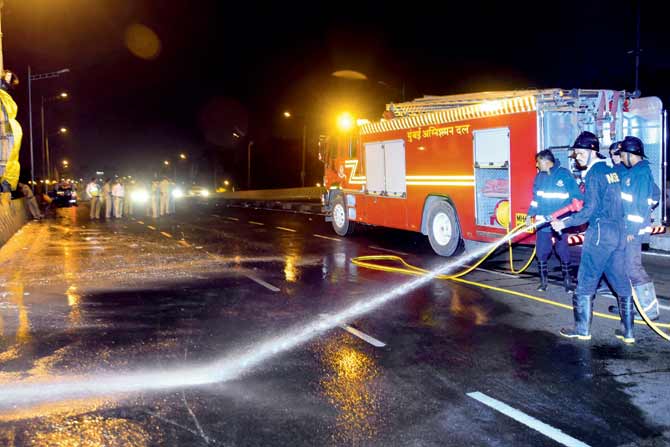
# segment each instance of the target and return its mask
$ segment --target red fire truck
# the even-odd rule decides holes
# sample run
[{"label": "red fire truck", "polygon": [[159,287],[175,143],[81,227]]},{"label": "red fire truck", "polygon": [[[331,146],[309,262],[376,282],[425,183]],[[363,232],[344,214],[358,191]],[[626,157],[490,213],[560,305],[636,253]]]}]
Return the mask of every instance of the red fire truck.
[{"label": "red fire truck", "polygon": [[[665,221],[665,193],[666,113],[657,97],[635,98],[624,91],[547,89],[535,90],[489,92],[444,96],[428,96],[408,102],[388,104],[381,121],[360,123],[351,133],[339,135],[338,141],[322,154],[325,165],[324,185],[328,189],[323,199],[327,217],[337,234],[344,236],[351,234],[357,224],[368,224],[418,232],[428,236],[432,248],[440,255],[451,256],[467,241],[489,242],[500,238],[512,227],[525,220],[536,172],[534,155],[542,149],[551,149],[558,160],[579,176],[568,148],[581,131],[588,130],[599,136],[604,156],[611,142],[620,140],[628,134],[643,139],[656,181],[663,191],[662,200],[653,215],[655,223]],[[532,236],[524,240],[532,243]]]}]

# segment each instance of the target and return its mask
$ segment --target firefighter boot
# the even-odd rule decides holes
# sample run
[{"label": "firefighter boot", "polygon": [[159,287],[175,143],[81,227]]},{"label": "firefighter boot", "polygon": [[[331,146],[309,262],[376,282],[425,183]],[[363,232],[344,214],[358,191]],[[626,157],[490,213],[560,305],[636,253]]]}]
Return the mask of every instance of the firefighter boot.
[{"label": "firefighter boot", "polygon": [[633,330],[634,322],[634,305],[632,296],[627,296],[623,297],[619,297],[618,301],[620,313],[622,329],[615,331],[616,337],[627,344],[633,344],[635,341]]},{"label": "firefighter boot", "polygon": [[591,335],[590,330],[591,328],[593,303],[591,295],[580,295],[574,294],[572,299],[573,303],[573,311],[575,323],[574,329],[561,328],[560,335],[569,338],[575,338],[579,340],[591,340]]},{"label": "firefighter boot", "polygon": [[[660,312],[659,311],[659,306],[654,284],[651,282],[633,287],[638,298],[639,303],[650,320],[654,321],[658,320]],[[614,305],[608,307],[609,313],[619,314],[619,307]],[[634,308],[634,318],[642,319],[638,311]]]},{"label": "firefighter boot", "polygon": [[564,288],[566,292],[570,292],[573,291],[572,280],[572,279],[569,268],[569,264],[567,263],[561,263],[561,266],[563,278],[563,282]]},{"label": "firefighter boot", "polygon": [[538,266],[540,278],[540,284],[537,289],[538,291],[545,292],[548,286],[548,263],[545,261],[538,261]]}]

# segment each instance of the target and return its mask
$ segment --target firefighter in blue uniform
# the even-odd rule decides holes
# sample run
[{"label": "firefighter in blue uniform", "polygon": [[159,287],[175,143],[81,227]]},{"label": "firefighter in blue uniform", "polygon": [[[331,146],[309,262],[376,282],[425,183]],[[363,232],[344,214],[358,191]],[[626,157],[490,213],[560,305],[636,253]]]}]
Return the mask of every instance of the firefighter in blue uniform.
[{"label": "firefighter in blue uniform", "polygon": [[600,277],[604,274],[617,295],[622,326],[622,330],[617,330],[615,335],[626,343],[634,343],[633,326],[633,304],[630,282],[625,269],[624,259],[625,239],[625,224],[619,177],[599,153],[599,140],[592,132],[582,132],[575,141],[572,148],[579,165],[584,168],[585,197],[583,210],[562,220],[552,220],[551,225],[555,231],[560,231],[567,227],[576,226],[588,222],[578,274],[578,283],[573,298],[574,329],[563,328],[560,332],[562,336],[584,340],[590,340],[594,297]]},{"label": "firefighter in blue uniform", "polygon": [[620,150],[622,142],[618,141],[611,144],[609,148],[609,153],[612,167],[622,181],[622,177],[627,173],[627,167],[622,163],[621,158]]},{"label": "firefighter in blue uniform", "polygon": [[[650,319],[655,320],[659,318],[659,308],[654,285],[642,265],[641,258],[642,244],[647,243],[651,230],[651,211],[657,205],[660,198],[660,191],[654,180],[649,163],[645,158],[643,142],[638,137],[628,136],[620,144],[620,151],[623,164],[628,168],[621,185],[626,227],[625,263],[631,283],[645,312]],[[610,311],[618,312],[617,306],[610,306]]]},{"label": "firefighter in blue uniform", "polygon": [[[535,178],[533,186],[533,196],[527,215],[538,220],[548,220],[547,216],[570,203],[575,198],[582,200],[582,194],[575,180],[569,170],[560,166],[560,161],[556,160],[551,150],[544,150],[536,154],[536,165],[539,171]],[[571,275],[569,269],[568,235],[555,233],[549,224],[538,228],[536,235],[536,250],[540,280],[538,290],[543,292],[547,290],[548,274],[548,260],[554,248],[561,264],[564,287],[567,293],[572,289]],[[553,245],[552,238],[557,242]]]}]

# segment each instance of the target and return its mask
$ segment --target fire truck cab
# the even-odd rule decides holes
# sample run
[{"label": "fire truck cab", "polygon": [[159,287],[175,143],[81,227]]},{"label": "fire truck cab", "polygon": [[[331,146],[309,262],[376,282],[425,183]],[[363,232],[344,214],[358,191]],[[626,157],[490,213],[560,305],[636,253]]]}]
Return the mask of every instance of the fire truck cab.
[{"label": "fire truck cab", "polygon": [[[588,130],[599,136],[603,156],[611,143],[632,134],[643,140],[656,182],[662,190],[661,202],[654,212],[653,221],[657,224],[666,221],[665,211],[666,113],[658,97],[633,97],[624,91],[544,89],[533,90],[489,92],[444,96],[427,96],[409,102],[388,104],[382,120],[361,124],[348,134],[341,134],[322,154],[325,167],[324,184],[327,190],[323,198],[324,208],[335,232],[341,236],[350,235],[358,224],[376,225],[424,233],[437,255],[452,256],[468,241],[491,242],[505,235],[511,228],[524,221],[531,200],[533,180],[536,174],[535,153],[550,148],[558,160],[579,178],[579,173],[570,155],[570,145],[581,131]],[[531,234],[523,240],[529,243],[534,240]]]}]

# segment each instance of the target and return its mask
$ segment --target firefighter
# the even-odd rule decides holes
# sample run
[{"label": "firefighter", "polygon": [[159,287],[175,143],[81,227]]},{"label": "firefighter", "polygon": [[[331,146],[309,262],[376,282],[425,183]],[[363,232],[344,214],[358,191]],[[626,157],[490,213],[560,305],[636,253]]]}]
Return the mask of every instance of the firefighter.
[{"label": "firefighter", "polygon": [[[657,205],[660,198],[660,191],[654,180],[649,164],[645,156],[643,143],[638,137],[628,136],[620,143],[620,149],[622,162],[628,169],[627,175],[622,179],[621,193],[626,220],[626,231],[625,262],[632,286],[644,311],[651,320],[657,320],[659,316],[659,307],[654,284],[649,277],[642,264],[641,255],[643,243],[647,243],[651,230],[651,210]],[[610,306],[610,312],[618,313],[617,306]]]},{"label": "firefighter", "polygon": [[[556,160],[551,150],[544,150],[536,154],[536,164],[538,171],[533,184],[533,197],[528,210],[528,219],[533,216],[537,220],[550,220],[544,217],[569,204],[574,198],[582,200],[583,196],[574,178],[568,170],[560,166],[560,161]],[[540,280],[540,284],[537,290],[543,292],[547,290],[548,282],[548,260],[554,249],[560,261],[565,291],[569,292],[572,288],[572,282],[569,267],[568,235],[564,234],[559,234],[553,231],[551,225],[544,225],[536,232],[536,250]],[[553,245],[552,238],[557,242]]]},{"label": "firefighter", "polygon": [[[19,154],[23,132],[16,118],[17,112],[17,107],[16,103],[10,95],[9,91],[16,88],[19,83],[18,77],[12,72],[8,70],[3,70],[0,76],[0,192],[7,193],[17,188],[20,171]],[[8,194],[2,197],[9,199]]]},{"label": "firefighter", "polygon": [[626,343],[634,343],[633,324],[633,303],[630,284],[624,263],[625,231],[624,211],[621,196],[620,180],[616,172],[606,164],[604,158],[599,153],[599,140],[593,133],[585,131],[578,136],[573,145],[578,164],[582,167],[585,186],[584,206],[582,210],[562,220],[552,220],[551,225],[556,232],[588,222],[578,274],[578,283],[573,299],[574,328],[568,329],[564,328],[559,332],[562,336],[584,340],[591,340],[591,326],[593,307],[593,301],[599,280],[604,273],[617,295],[619,305],[622,330],[617,330],[615,335]]},{"label": "firefighter", "polygon": [[609,150],[611,165],[621,180],[623,175],[627,173],[627,168],[621,161],[621,156],[619,150],[621,146],[621,142],[615,142],[610,145]]}]

